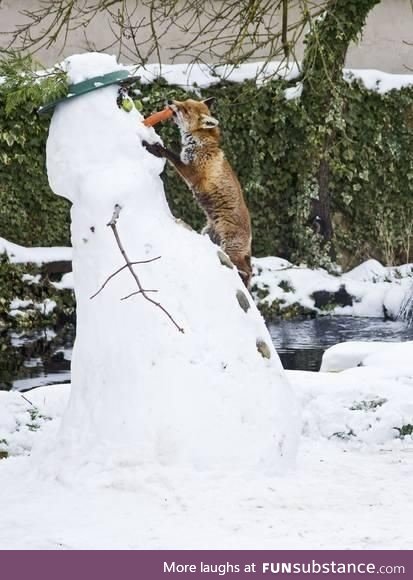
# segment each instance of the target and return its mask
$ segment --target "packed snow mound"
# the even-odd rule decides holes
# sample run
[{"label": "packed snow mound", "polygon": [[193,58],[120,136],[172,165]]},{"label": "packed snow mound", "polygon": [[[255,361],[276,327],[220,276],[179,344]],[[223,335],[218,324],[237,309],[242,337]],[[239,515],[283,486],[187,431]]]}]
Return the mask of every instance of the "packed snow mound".
[{"label": "packed snow mound", "polygon": [[114,55],[107,55],[107,58],[102,58],[101,53],[93,52],[89,53],[87,58],[82,58],[81,55],[75,55],[66,59],[62,64],[61,68],[66,72],[70,84],[80,83],[93,77],[100,76],[113,72],[126,69],[125,67],[118,63]]},{"label": "packed snow mound", "polygon": [[[361,342],[355,341],[337,344],[327,350],[323,356],[320,373],[306,381],[304,389],[307,393],[307,400],[303,400],[305,431],[316,437],[321,435],[361,442],[382,444],[395,439],[403,440],[407,444],[412,443],[413,425],[413,404],[411,396],[413,385],[413,341],[400,343],[378,342]],[[303,375],[297,375],[303,385]]]},{"label": "packed snow mound", "polygon": [[55,437],[57,423],[66,407],[71,385],[63,384],[57,387],[53,386],[46,386],[37,388],[24,395],[18,392],[0,391],[0,452],[12,456],[29,454],[36,440],[44,438],[50,440]]},{"label": "packed snow mound", "polygon": [[320,371],[325,372],[337,372],[355,367],[366,367],[366,366],[395,369],[399,372],[403,370],[413,375],[413,341],[409,341],[401,343],[377,342],[364,342],[352,341],[350,342],[340,343],[329,348],[323,355]]},{"label": "packed snow mound", "polygon": [[[139,112],[135,109],[128,113],[116,106],[118,87],[109,86],[57,106],[52,119],[47,146],[47,169],[52,190],[73,201],[72,218],[73,270],[77,305],[77,333],[72,362],[72,392],[56,449],[62,469],[73,463],[104,462],[110,457],[113,465],[150,462],[166,465],[187,465],[198,468],[271,470],[287,463],[293,458],[297,432],[297,414],[295,400],[263,320],[237,273],[215,244],[176,221],[169,210],[160,177],[165,162],[148,153],[141,142],[159,139],[153,129],[144,126]],[[111,279],[95,298],[91,298],[112,273],[126,264],[111,229],[107,226],[116,204],[121,208],[116,230],[131,261],[159,259],[134,266],[147,292],[168,311],[184,332],[180,333],[165,313],[140,295],[120,300],[138,290],[130,271],[124,269]],[[70,57],[67,68],[71,81],[112,70],[113,59],[107,55],[86,54]]]},{"label": "packed snow mound", "polygon": [[374,282],[385,278],[387,274],[387,268],[381,264],[378,260],[373,259],[369,259],[344,274],[343,277],[349,280],[354,280],[366,282]]},{"label": "packed snow mound", "polygon": [[354,447],[368,449],[387,444],[388,449],[413,449],[413,404],[411,396],[413,385],[412,373],[397,367],[369,367],[354,367],[338,373],[294,371],[288,371],[288,376],[299,394],[303,410],[303,436],[317,442],[323,439],[340,444],[348,449]]}]

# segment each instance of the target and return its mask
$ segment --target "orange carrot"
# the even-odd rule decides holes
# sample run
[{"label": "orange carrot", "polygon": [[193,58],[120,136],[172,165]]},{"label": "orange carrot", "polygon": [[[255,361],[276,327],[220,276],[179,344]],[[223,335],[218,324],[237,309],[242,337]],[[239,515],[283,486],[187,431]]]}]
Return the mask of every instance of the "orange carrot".
[{"label": "orange carrot", "polygon": [[164,121],[168,119],[172,116],[173,112],[170,108],[167,108],[155,113],[144,119],[143,124],[146,126],[153,126],[162,121]]}]

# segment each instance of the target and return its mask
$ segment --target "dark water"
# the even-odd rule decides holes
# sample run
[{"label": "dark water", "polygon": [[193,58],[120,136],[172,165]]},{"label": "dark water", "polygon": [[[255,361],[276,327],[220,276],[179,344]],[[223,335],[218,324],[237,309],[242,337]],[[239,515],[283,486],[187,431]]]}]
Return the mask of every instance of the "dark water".
[{"label": "dark water", "polygon": [[68,325],[56,332],[50,329],[44,329],[33,332],[6,332],[0,333],[0,390],[15,390],[24,391],[39,386],[70,381],[70,362],[75,333],[73,326]]},{"label": "dark water", "polygon": [[[272,338],[285,368],[289,369],[317,371],[320,366],[322,354],[329,347],[339,342],[355,340],[368,341],[400,341],[413,340],[413,326],[408,327],[405,322],[394,322],[377,319],[342,317],[322,317],[317,319],[307,320],[282,321],[269,327]],[[0,333],[0,390],[14,390],[25,391],[42,385],[66,382],[70,381],[70,361],[75,332],[73,327],[69,325],[56,332],[48,329],[29,333]]]},{"label": "dark water", "polygon": [[269,330],[275,346],[285,369],[319,371],[323,352],[328,348],[339,342],[348,341],[380,341],[399,342],[413,340],[413,326],[408,326],[406,322],[400,321],[386,321],[375,318],[358,318],[334,316],[305,320],[282,321],[278,324],[269,325]]}]

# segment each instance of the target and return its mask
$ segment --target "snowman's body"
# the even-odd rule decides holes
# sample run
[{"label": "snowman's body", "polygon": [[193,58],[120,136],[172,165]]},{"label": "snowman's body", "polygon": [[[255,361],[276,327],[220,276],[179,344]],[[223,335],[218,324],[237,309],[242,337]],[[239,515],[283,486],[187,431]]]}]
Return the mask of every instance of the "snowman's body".
[{"label": "snowman's body", "polygon": [[[156,137],[152,129],[144,128],[137,110],[127,113],[116,106],[117,86],[110,86],[60,105],[53,115],[47,147],[47,167],[52,190],[72,200],[72,223],[73,263],[77,303],[77,332],[72,364],[72,395],[61,430],[61,443],[86,458],[98,449],[106,456],[110,453],[114,461],[145,462],[212,468],[272,468],[293,456],[296,436],[295,401],[264,323],[235,270],[223,265],[218,256],[219,249],[207,238],[189,230],[176,222],[168,207],[159,175],[164,162],[152,156],[141,145],[142,138],[152,142]],[[139,295],[124,300],[120,299],[138,289],[127,268],[113,278],[95,298],[90,299],[110,274],[125,264],[108,223],[117,203],[122,207],[116,229],[132,262],[162,256],[152,263],[134,266],[145,288],[159,291],[150,295],[162,304],[185,331],[181,334],[164,313]],[[113,58],[106,55],[88,54],[69,58],[68,73],[73,83],[113,70],[118,66]],[[257,349],[257,339],[267,343],[271,358],[267,360]],[[236,291],[242,291],[250,304],[247,312],[240,306]]]}]

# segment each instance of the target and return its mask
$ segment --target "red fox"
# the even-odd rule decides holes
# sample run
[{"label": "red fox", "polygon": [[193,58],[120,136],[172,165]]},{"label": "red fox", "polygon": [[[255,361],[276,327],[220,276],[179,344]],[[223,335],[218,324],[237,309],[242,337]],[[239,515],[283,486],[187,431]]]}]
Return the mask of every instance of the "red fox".
[{"label": "red fox", "polygon": [[185,101],[168,101],[168,105],[173,113],[173,119],[180,129],[182,148],[180,156],[165,148],[159,143],[142,142],[148,151],[158,157],[166,158],[175,168],[191,190],[207,217],[207,223],[203,231],[209,235],[210,239],[224,250],[237,268],[244,283],[248,289],[251,278],[251,228],[250,217],[239,181],[219,146],[220,134],[217,120],[211,116],[209,107],[214,99],[199,101],[189,99]]}]

